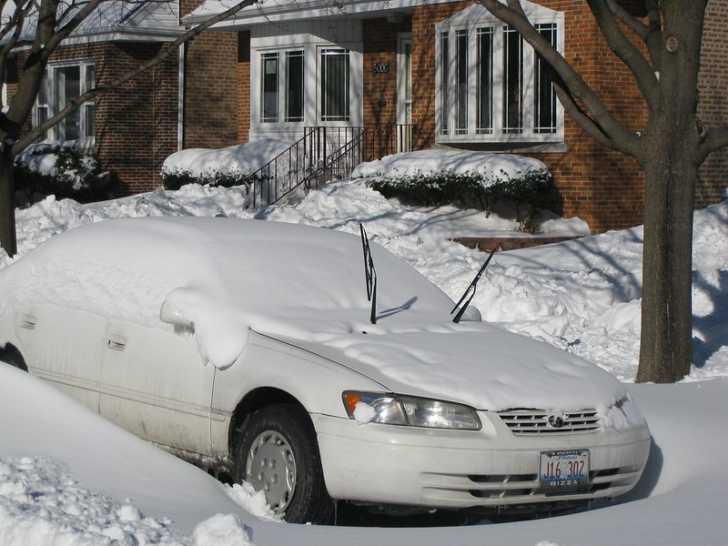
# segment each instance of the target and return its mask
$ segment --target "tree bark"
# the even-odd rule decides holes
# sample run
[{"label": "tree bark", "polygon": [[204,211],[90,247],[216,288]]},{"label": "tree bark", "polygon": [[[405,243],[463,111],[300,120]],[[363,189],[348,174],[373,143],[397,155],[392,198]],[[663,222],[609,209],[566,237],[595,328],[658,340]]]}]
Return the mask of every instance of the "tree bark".
[{"label": "tree bark", "polygon": [[9,256],[13,257],[17,252],[14,198],[15,188],[14,180],[13,161],[12,155],[8,146],[0,152],[0,245]]},{"label": "tree bark", "polygon": [[672,144],[669,153],[650,161],[645,167],[646,181],[643,265],[643,276],[640,359],[637,382],[672,383],[689,373],[692,360],[692,249],[694,192],[698,176],[698,168],[688,151]]}]

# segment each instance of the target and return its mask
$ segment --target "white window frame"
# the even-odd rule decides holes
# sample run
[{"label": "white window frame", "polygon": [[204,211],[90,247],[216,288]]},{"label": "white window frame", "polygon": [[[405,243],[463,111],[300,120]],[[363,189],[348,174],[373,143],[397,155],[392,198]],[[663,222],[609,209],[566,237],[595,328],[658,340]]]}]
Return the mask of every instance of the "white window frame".
[{"label": "white window frame", "polygon": [[[523,61],[523,124],[522,131],[517,133],[504,130],[503,92],[504,66],[503,61],[504,33],[505,25],[480,4],[474,4],[436,25],[435,39],[436,89],[435,105],[436,127],[436,142],[445,144],[468,143],[562,143],[564,139],[564,113],[562,104],[556,99],[556,118],[555,133],[535,132],[536,114],[534,106],[536,55],[532,47],[524,40],[522,49]],[[492,132],[477,132],[477,67],[478,57],[477,31],[482,28],[493,28],[493,66],[492,95],[493,107]],[[457,111],[455,99],[457,90],[456,74],[457,64],[457,43],[455,37],[458,31],[468,31],[468,126],[466,131],[456,131]],[[555,11],[526,0],[522,0],[522,5],[529,19],[534,25],[555,24],[557,29],[557,50],[564,55],[565,19],[564,13]],[[449,103],[446,107],[447,128],[442,125],[443,112],[441,90],[443,70],[441,56],[441,35],[446,32],[449,37],[449,75],[447,92]]]},{"label": "white window frame", "polygon": [[[347,39],[336,40],[330,39],[324,27],[320,28],[312,22],[291,23],[289,33],[283,34],[276,28],[255,28],[251,38],[250,103],[251,107],[250,120],[251,135],[281,135],[276,138],[299,138],[305,127],[314,126],[349,127],[361,127],[363,116],[362,102],[363,84],[363,61],[360,24],[356,22],[340,22],[337,34]],[[282,86],[279,95],[280,105],[278,122],[261,122],[261,64],[262,54],[278,52],[284,58],[286,52],[304,50],[304,104],[302,121],[284,122],[285,90]],[[334,48],[349,49],[350,104],[348,121],[325,121],[321,120],[320,73],[320,50]],[[281,66],[281,70],[286,70],[286,66]]]},{"label": "white window frame", "polygon": [[[38,95],[32,113],[32,125],[36,128],[39,124],[38,107],[46,107],[48,112],[47,120],[56,115],[56,70],[72,67],[79,67],[79,92],[81,96],[88,90],[86,84],[87,70],[91,67],[95,68],[95,62],[91,59],[81,59],[49,63],[46,68],[47,104],[41,105],[38,101]],[[70,144],[82,147],[95,147],[95,135],[86,135],[87,119],[87,106],[95,104],[95,100],[89,100],[79,106],[79,139],[60,141],[60,128],[58,124],[51,128],[43,141],[48,142],[61,142],[65,144]]]}]

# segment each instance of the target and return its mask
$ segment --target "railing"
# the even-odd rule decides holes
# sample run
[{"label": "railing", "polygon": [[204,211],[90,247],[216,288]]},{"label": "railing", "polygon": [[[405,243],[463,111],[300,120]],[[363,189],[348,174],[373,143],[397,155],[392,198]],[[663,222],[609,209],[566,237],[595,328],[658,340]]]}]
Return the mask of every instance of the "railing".
[{"label": "railing", "polygon": [[399,125],[366,129],[359,127],[306,127],[302,138],[293,143],[288,149],[280,153],[247,178],[250,185],[251,198],[248,206],[255,208],[262,206],[270,206],[300,187],[306,190],[317,188],[329,181],[347,178],[359,163],[376,159],[395,153],[412,150],[415,139],[415,131],[413,125]]}]

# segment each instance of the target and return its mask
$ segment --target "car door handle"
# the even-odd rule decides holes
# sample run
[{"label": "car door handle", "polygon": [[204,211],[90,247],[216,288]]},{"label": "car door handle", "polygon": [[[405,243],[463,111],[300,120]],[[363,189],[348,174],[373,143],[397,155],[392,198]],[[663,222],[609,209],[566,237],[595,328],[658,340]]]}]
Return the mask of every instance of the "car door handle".
[{"label": "car door handle", "polygon": [[118,351],[122,351],[126,349],[127,340],[123,336],[117,335],[110,335],[107,340],[107,347],[112,350]]},{"label": "car door handle", "polygon": [[37,318],[34,316],[29,314],[25,314],[20,317],[19,326],[24,329],[31,330],[35,329],[37,325]]}]

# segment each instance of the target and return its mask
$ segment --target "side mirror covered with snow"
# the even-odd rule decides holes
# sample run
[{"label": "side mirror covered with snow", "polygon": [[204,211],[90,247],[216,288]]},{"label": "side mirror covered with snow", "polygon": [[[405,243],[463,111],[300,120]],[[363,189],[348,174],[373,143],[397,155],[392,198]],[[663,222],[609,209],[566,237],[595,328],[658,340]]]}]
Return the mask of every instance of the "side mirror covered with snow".
[{"label": "side mirror covered with snow", "polygon": [[194,331],[194,323],[184,315],[178,307],[166,299],[160,310],[160,320],[165,323],[170,324],[176,327],[191,331]]}]

